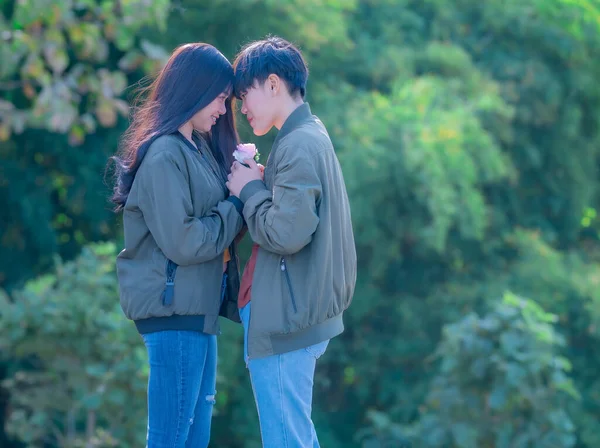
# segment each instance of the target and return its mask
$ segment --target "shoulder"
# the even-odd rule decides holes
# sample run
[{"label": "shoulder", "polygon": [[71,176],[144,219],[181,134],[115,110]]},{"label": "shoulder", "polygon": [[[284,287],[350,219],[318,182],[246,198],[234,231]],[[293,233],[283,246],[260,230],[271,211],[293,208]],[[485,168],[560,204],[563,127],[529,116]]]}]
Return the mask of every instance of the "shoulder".
[{"label": "shoulder", "polygon": [[282,156],[288,156],[293,153],[295,157],[305,157],[310,159],[324,152],[333,151],[333,145],[326,129],[321,121],[313,115],[312,119],[308,120],[285,136],[280,143]]},{"label": "shoulder", "polygon": [[180,139],[173,135],[162,135],[152,142],[143,160],[138,173],[141,177],[154,175],[164,173],[169,170],[186,171],[186,167],[185,152],[187,149],[184,144]]},{"label": "shoulder", "polygon": [[151,158],[158,156],[162,156],[171,155],[175,156],[180,155],[183,149],[185,149],[185,145],[179,138],[174,135],[162,135],[152,142],[148,150],[147,155]]},{"label": "shoulder", "polygon": [[186,147],[184,143],[177,137],[173,135],[164,135],[157,138],[150,146],[145,157],[144,164],[151,165],[167,161],[171,161],[177,164],[184,163]]}]

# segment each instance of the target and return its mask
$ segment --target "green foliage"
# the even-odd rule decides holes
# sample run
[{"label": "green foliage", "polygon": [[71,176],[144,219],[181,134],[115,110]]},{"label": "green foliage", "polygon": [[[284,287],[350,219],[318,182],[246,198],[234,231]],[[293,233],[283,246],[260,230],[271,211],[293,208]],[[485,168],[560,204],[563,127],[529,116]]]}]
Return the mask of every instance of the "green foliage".
[{"label": "green foliage", "polygon": [[[445,251],[449,234],[454,228],[465,240],[482,238],[487,224],[487,211],[481,186],[507,179],[513,167],[503,155],[495,139],[483,127],[480,116],[484,114],[494,115],[500,120],[510,120],[510,111],[498,95],[494,85],[478,78],[476,70],[472,68],[466,80],[456,78],[447,80],[436,77],[420,77],[409,81],[399,80],[388,97],[374,92],[363,101],[354,103],[347,116],[349,132],[342,138],[345,148],[354,145],[354,151],[344,153],[342,157],[348,180],[348,186],[356,214],[357,243],[373,249],[372,257],[382,268],[400,259],[404,243],[417,246],[423,251],[431,250],[437,252]],[[389,244],[383,245],[376,244],[382,233],[388,237]],[[437,51],[451,52],[456,49],[429,48],[435,59]],[[393,238],[398,229],[406,239]],[[386,184],[386,189],[377,191],[376,185]],[[471,63],[467,58],[463,65]],[[374,267],[375,275],[380,269]]]},{"label": "green foliage", "polygon": [[491,271],[487,273],[485,284],[489,293],[497,294],[506,289],[516,290],[525,295],[538,294],[537,303],[558,318],[556,327],[566,339],[567,345],[560,351],[568,357],[573,367],[571,375],[577,388],[581,393],[581,400],[569,407],[572,418],[580,430],[579,438],[587,446],[595,446],[600,443],[600,439],[595,429],[600,419],[600,385],[595,368],[600,362],[600,358],[594,348],[600,343],[599,323],[600,309],[600,297],[598,286],[600,279],[600,264],[591,262],[589,257],[577,251],[559,251],[553,248],[542,239],[539,233],[519,230],[507,237],[505,244],[517,250],[518,256],[509,272]]},{"label": "green foliage", "polygon": [[[87,134],[95,132],[97,125],[113,127],[117,120],[117,114],[128,115],[129,106],[121,97],[128,83],[126,74],[142,66],[152,72],[164,60],[165,52],[148,41],[136,41],[136,35],[145,25],[158,25],[164,30],[169,4],[168,0],[148,2],[141,0],[118,1],[70,0],[59,2],[44,0],[27,0],[14,3],[8,14],[0,12],[0,32],[4,40],[0,55],[3,62],[0,74],[0,141],[7,141],[12,132],[21,133],[27,128],[38,128],[60,133],[68,133],[70,145],[80,145]],[[118,61],[110,53],[115,51],[119,53]]]},{"label": "green foliage", "polygon": [[114,271],[115,244],[104,244],[85,248],[77,260],[64,264],[58,262],[56,272],[28,282],[24,289],[15,292],[11,302],[5,296],[2,301],[0,351],[14,362],[13,373],[2,383],[10,395],[10,411],[6,424],[7,432],[32,447],[51,441],[57,446],[68,448],[82,446],[109,446],[130,447],[143,445],[145,438],[146,409],[145,398],[148,369],[143,344],[133,325],[124,318],[118,299]]},{"label": "green foliage", "polygon": [[440,370],[433,382],[426,403],[427,409],[420,423],[420,438],[427,446],[472,448],[479,447],[573,447],[576,439],[574,423],[564,409],[565,404],[578,396],[568,375],[572,364],[559,354],[565,340],[552,328],[557,316],[547,313],[533,301],[522,299],[509,293],[484,318],[471,313],[458,322],[445,326],[442,340],[436,352],[441,361]]},{"label": "green foliage", "polygon": [[[503,446],[494,438],[512,424],[507,446],[522,444],[544,425],[553,446],[600,447],[600,384],[597,379],[600,314],[600,269],[598,173],[600,145],[600,26],[597,2],[589,0],[479,1],[405,0],[235,0],[160,2],[69,1],[57,6],[12,1],[2,2],[0,28],[11,39],[0,44],[0,126],[7,141],[0,143],[0,246],[0,285],[14,289],[25,279],[51,271],[54,253],[71,260],[88,242],[121,238],[121,229],[107,209],[108,190],[102,182],[106,157],[113,152],[126,120],[100,104],[122,104],[124,88],[155,68],[167,50],[187,41],[209,41],[231,58],[244,43],[273,32],[299,44],[310,66],[308,102],[327,127],[341,159],[351,199],[359,259],[359,278],[354,302],[345,317],[346,331],[333,341],[317,367],[314,418],[322,445],[330,448],[400,446],[411,435],[415,446],[436,445],[436,432],[423,430],[435,420],[449,446],[468,446],[470,436],[482,441],[477,446]],[[226,323],[220,340],[219,389],[212,442],[233,448],[260,446],[257,418],[248,378],[240,356],[241,328]],[[21,357],[14,353],[6,366],[13,382],[16,371],[43,372],[39,354]],[[256,139],[243,117],[237,116],[242,140],[256,142],[264,164],[275,133]],[[127,423],[111,429],[98,410],[96,424],[124,445],[134,430]],[[62,119],[35,121],[33,111],[45,106],[43,91],[58,91],[65,95],[51,95],[50,106]],[[490,410],[488,396],[504,383],[504,402]],[[76,298],[66,292],[56,306],[66,312]],[[530,299],[497,303],[506,290]],[[576,400],[559,390],[571,382],[582,398]],[[85,280],[91,292],[103,270]],[[20,318],[19,299],[6,310]],[[21,393],[12,386],[10,402],[19,403]],[[141,408],[143,392],[128,395]],[[470,369],[474,365],[485,366],[485,378]],[[457,349],[458,339],[472,344],[468,350]],[[493,360],[478,349],[492,345]],[[79,341],[96,339],[91,329]],[[242,254],[248,257],[250,244],[246,238]],[[93,357],[92,366],[111,361]],[[499,322],[495,330],[485,327],[492,320]],[[431,361],[437,348],[442,363]],[[525,345],[512,344],[515,333]],[[80,397],[66,397],[74,407]],[[547,375],[538,382],[535,369]],[[85,136],[85,146],[72,146]],[[85,413],[77,421],[85,428]],[[548,323],[546,312],[558,319]],[[524,376],[516,383],[514,371]]]}]

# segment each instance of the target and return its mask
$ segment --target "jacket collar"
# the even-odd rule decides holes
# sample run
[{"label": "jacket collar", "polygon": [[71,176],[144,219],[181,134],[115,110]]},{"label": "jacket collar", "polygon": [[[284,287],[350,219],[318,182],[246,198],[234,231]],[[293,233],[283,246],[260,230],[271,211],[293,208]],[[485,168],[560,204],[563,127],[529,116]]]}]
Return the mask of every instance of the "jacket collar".
[{"label": "jacket collar", "polygon": [[288,134],[298,127],[304,122],[308,119],[312,117],[312,113],[309,104],[305,102],[294,110],[286,120],[283,125],[279,131],[275,140],[272,146],[276,146],[279,141]]}]

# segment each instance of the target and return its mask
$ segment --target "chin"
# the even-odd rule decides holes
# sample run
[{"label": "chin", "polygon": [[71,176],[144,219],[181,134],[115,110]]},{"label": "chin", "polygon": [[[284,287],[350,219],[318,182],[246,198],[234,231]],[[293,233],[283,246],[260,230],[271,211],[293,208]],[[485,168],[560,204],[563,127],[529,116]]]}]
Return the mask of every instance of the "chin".
[{"label": "chin", "polygon": [[259,136],[263,136],[267,134],[270,130],[272,128],[262,129],[253,128],[253,131],[254,135]]}]

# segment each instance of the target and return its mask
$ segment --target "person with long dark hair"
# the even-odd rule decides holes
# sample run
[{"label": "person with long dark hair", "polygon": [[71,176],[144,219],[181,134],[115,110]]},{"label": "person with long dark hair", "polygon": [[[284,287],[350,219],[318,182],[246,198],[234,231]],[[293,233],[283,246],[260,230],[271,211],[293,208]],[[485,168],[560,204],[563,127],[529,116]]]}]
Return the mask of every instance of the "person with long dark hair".
[{"label": "person with long dark hair", "polygon": [[218,320],[219,314],[239,323],[237,300],[239,284],[235,239],[243,225],[241,202],[230,195],[225,185],[238,139],[232,107],[233,70],[229,61],[213,46],[201,42],[178,47],[148,90],[147,96],[134,112],[132,121],[122,140],[120,151],[113,159],[116,164],[116,181],[112,198],[116,211],[123,212],[124,248],[116,258],[121,306],[127,318],[133,320],[146,345],[149,359],[147,448],[205,447],[209,444],[212,409],[215,402]]}]

